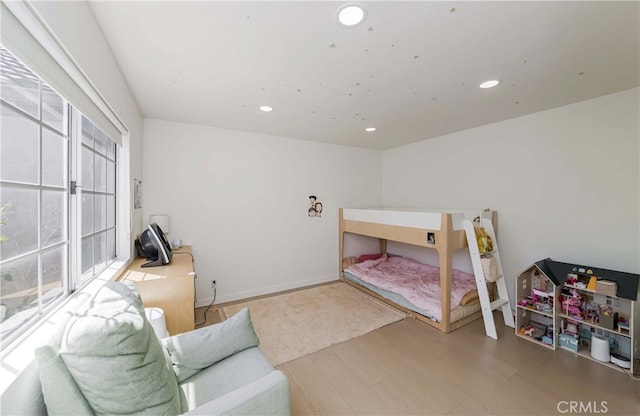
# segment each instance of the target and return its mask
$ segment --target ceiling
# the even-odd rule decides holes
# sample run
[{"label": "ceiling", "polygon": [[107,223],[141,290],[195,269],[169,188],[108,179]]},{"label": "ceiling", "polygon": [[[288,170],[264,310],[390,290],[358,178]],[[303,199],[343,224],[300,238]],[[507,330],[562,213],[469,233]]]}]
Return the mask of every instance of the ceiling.
[{"label": "ceiling", "polygon": [[[400,2],[360,2],[367,12],[366,20],[355,28],[342,27],[336,20],[337,11],[345,2],[270,2],[159,1],[141,2],[91,1],[91,6],[145,117],[374,149],[387,149],[640,86],[640,2],[515,2]],[[480,82],[498,78],[502,83],[493,89],[479,89]],[[265,104],[275,109],[267,114],[258,109]],[[375,133],[365,133],[365,127],[376,127]]]}]

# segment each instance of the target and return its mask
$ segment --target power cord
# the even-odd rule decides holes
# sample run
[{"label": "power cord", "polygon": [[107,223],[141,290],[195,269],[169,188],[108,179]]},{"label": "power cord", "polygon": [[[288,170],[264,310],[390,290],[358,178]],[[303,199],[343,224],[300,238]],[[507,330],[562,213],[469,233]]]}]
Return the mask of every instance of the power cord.
[{"label": "power cord", "polygon": [[195,326],[198,327],[204,326],[207,322],[207,314],[209,310],[214,303],[216,298],[217,290],[218,289],[214,287],[214,295],[213,299],[209,305],[207,307],[204,312],[204,321],[201,323],[196,323]]},{"label": "power cord", "polygon": [[[215,302],[217,294],[217,289],[218,288],[214,287],[214,296],[212,301],[207,307],[204,312],[204,321],[200,323],[195,323],[196,328],[206,325],[207,321],[207,314],[211,307]],[[183,254],[190,255],[192,260],[192,266],[195,274],[197,275],[195,268],[195,259],[192,253],[187,251],[174,251],[173,254]],[[194,284],[194,299],[197,299],[197,288]],[[194,322],[195,320],[195,308],[194,310]]]},{"label": "power cord", "polygon": [[[173,251],[172,254],[176,255],[190,255],[192,259],[192,264],[194,263],[195,259],[192,253],[187,251]],[[194,266],[194,270],[195,272],[195,268]]]}]

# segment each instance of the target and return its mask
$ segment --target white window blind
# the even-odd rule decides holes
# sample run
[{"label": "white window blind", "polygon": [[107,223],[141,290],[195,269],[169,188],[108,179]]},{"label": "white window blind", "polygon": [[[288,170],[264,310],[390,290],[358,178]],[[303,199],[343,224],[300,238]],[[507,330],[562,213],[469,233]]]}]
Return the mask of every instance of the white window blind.
[{"label": "white window blind", "polygon": [[64,49],[28,2],[6,2],[2,2],[0,12],[1,20],[2,44],[23,62],[35,72],[41,75],[42,79],[90,119],[105,133],[122,146],[122,136],[128,131],[124,125],[74,61]]}]

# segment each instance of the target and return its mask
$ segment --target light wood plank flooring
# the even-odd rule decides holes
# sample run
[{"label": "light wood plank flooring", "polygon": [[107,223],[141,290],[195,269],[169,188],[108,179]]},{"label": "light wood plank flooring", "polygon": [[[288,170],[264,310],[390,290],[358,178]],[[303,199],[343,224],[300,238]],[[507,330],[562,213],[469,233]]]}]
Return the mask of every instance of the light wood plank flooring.
[{"label": "light wood plank flooring", "polygon": [[[522,415],[584,414],[640,415],[640,381],[634,381],[628,375],[562,350],[553,351],[516,337],[512,329],[502,325],[501,315],[496,313],[499,341],[486,337],[481,319],[449,334],[444,334],[425,324],[410,318],[387,326],[362,336],[278,366],[290,378],[292,413],[298,415],[481,415],[487,414]],[[219,321],[217,311],[210,310],[207,325]],[[197,321],[202,322],[202,307]]]}]

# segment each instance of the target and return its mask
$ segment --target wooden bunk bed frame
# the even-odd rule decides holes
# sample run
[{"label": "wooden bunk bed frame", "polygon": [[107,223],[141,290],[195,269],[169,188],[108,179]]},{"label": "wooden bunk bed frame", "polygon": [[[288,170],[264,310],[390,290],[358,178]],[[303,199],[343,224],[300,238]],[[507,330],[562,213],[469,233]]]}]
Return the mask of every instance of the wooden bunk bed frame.
[{"label": "wooden bunk bed frame", "polygon": [[[448,333],[482,317],[481,310],[454,322],[450,322],[451,308],[451,284],[453,257],[455,250],[467,247],[467,242],[464,227],[454,230],[452,213],[441,213],[440,229],[431,229],[345,219],[343,209],[339,209],[339,270],[340,279],[350,285],[444,332]],[[438,253],[440,273],[440,292],[442,312],[442,318],[440,322],[435,321],[430,318],[410,310],[348,279],[343,276],[344,238],[344,233],[349,233],[379,238],[380,253],[387,253],[387,241],[393,241],[435,249]],[[492,221],[495,228],[497,224],[497,212],[492,211]],[[436,238],[433,244],[428,242],[429,233]]]}]

